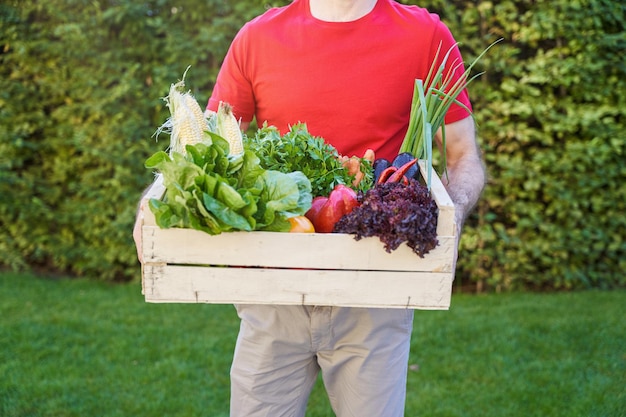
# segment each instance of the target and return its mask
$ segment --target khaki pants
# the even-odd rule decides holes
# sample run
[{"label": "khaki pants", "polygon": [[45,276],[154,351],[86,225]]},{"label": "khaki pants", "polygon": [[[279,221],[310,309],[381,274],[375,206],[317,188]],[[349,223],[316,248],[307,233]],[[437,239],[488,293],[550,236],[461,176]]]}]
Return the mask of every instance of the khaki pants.
[{"label": "khaki pants", "polygon": [[236,305],[241,324],[231,371],[231,417],[303,417],[310,393],[320,370],[333,409],[338,417],[400,417],[404,415],[407,370],[413,317],[413,309],[375,309],[309,306]]}]

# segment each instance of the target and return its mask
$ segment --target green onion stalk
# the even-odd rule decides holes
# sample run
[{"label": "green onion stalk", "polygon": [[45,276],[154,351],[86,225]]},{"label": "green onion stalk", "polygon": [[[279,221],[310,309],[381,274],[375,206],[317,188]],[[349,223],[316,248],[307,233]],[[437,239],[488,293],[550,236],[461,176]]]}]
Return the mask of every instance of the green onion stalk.
[{"label": "green onion stalk", "polygon": [[477,74],[470,78],[471,71],[475,65],[498,40],[485,49],[466,69],[462,76],[453,82],[452,76],[462,63],[456,63],[444,76],[444,68],[452,50],[456,44],[447,52],[438,68],[434,67],[441,51],[439,47],[425,80],[417,79],[415,81],[408,128],[399,152],[409,152],[415,157],[426,162],[427,175],[426,181],[429,191],[431,187],[432,165],[432,153],[433,133],[441,129],[442,135],[442,152],[443,174],[447,174],[446,165],[446,142],[444,118],[451,105],[455,103],[465,109],[468,113],[473,115],[469,108],[457,100],[458,96],[469,84],[483,73]]}]

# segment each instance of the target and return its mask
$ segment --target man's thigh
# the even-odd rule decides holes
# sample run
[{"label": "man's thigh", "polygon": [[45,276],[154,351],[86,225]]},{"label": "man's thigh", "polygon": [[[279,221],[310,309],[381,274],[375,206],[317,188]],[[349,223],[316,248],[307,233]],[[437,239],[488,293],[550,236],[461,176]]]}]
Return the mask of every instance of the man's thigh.
[{"label": "man's thigh", "polygon": [[238,305],[237,309],[241,322],[231,370],[231,417],[242,417],[269,416],[276,417],[287,416],[291,417],[304,416],[307,401],[319,370],[314,352],[311,351],[311,341],[309,327],[310,321],[307,308],[300,306],[288,306]]},{"label": "man's thigh", "polygon": [[332,322],[333,340],[330,349],[318,352],[318,359],[329,398],[337,417],[364,417],[373,416],[400,417],[404,416],[408,363],[413,315],[413,310],[397,309],[340,309],[334,308]]}]

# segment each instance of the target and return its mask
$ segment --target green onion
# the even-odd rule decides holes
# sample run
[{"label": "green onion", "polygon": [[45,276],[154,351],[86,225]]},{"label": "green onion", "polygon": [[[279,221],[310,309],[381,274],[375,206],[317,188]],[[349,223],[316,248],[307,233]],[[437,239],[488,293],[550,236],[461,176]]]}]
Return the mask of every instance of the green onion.
[{"label": "green onion", "polygon": [[446,165],[445,115],[453,103],[465,108],[471,115],[469,108],[457,100],[458,95],[475,79],[483,74],[481,73],[469,78],[472,69],[479,59],[494,45],[502,39],[500,39],[489,46],[468,66],[463,75],[453,83],[452,76],[462,63],[454,63],[453,67],[444,75],[445,65],[453,48],[457,46],[457,43],[447,52],[438,68],[434,65],[439,55],[441,45],[437,50],[434,60],[424,81],[416,78],[415,82],[408,129],[399,152],[410,152],[416,158],[425,160],[427,169],[427,186],[430,190],[432,170],[432,151],[433,133],[442,128],[442,153],[444,172],[446,172]]}]

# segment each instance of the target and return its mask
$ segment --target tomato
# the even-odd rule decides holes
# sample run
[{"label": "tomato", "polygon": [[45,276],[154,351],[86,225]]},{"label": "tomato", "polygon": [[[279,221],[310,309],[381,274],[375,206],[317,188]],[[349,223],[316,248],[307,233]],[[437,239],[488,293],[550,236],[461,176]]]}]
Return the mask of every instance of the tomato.
[{"label": "tomato", "polygon": [[289,232],[296,233],[314,233],[315,231],[314,227],[311,221],[307,217],[303,216],[295,216],[288,219],[291,226]]}]

